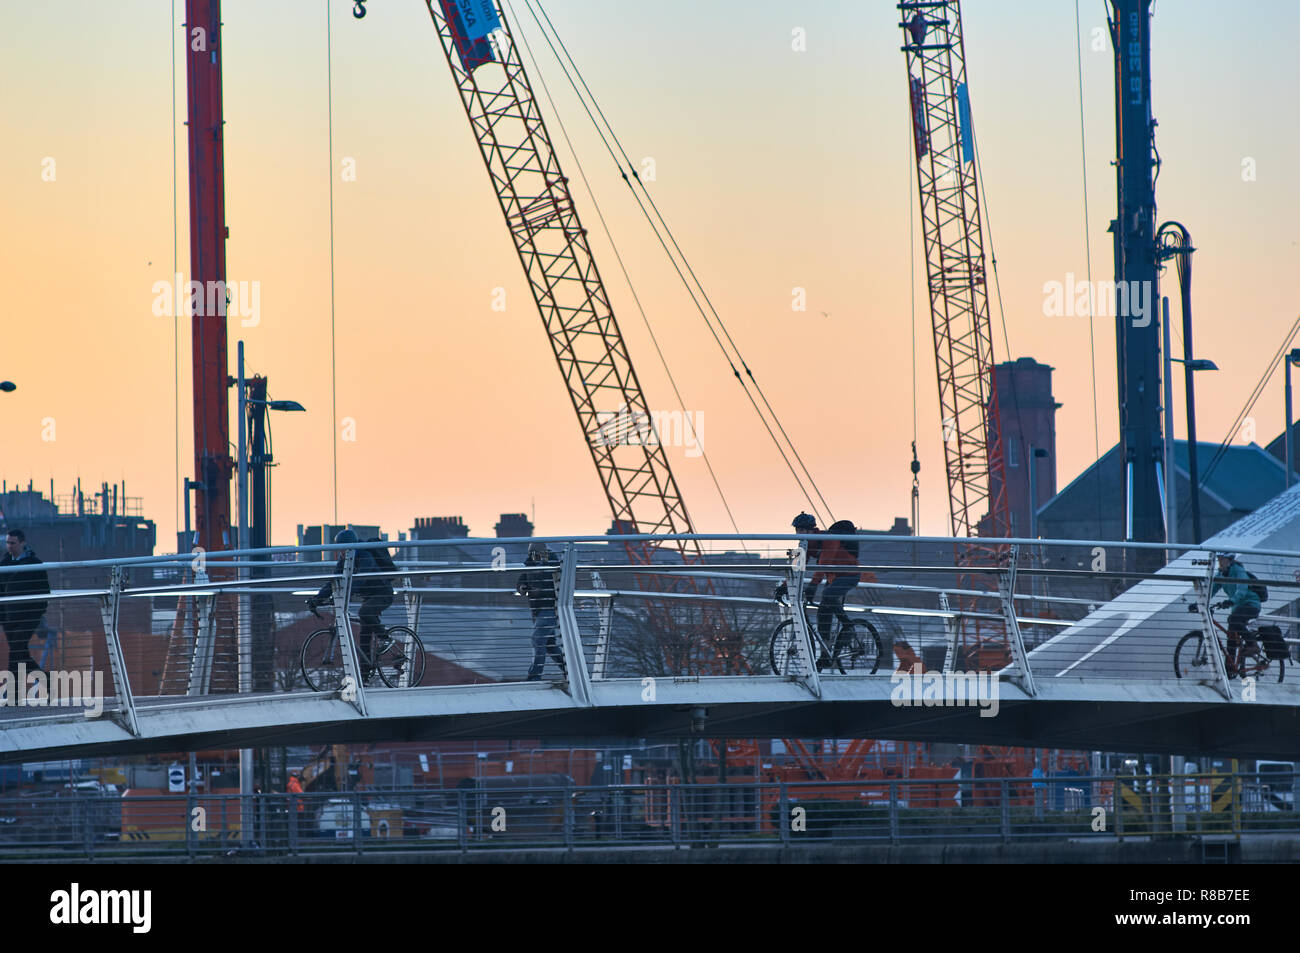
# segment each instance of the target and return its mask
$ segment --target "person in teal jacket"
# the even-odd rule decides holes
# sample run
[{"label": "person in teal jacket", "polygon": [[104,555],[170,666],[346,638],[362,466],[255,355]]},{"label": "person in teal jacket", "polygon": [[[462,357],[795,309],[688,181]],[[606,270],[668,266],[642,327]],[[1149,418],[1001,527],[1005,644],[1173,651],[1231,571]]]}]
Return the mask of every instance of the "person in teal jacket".
[{"label": "person in teal jacket", "polygon": [[1258,595],[1251,587],[1250,576],[1244,566],[1237,562],[1234,553],[1220,553],[1218,557],[1218,577],[1243,581],[1239,582],[1221,582],[1215,585],[1210,594],[1211,598],[1221,589],[1228,598],[1216,607],[1231,609],[1228,620],[1228,651],[1227,674],[1231,677],[1236,675],[1242,661],[1238,656],[1248,641],[1247,624],[1261,613],[1261,603]]}]

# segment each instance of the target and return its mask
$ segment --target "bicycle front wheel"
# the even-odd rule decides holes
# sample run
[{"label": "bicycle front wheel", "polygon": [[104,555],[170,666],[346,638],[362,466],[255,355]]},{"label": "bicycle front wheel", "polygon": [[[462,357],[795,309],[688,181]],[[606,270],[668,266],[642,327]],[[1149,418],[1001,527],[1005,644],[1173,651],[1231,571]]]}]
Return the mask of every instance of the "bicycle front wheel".
[{"label": "bicycle front wheel", "polygon": [[390,688],[397,688],[417,686],[421,683],[425,669],[425,655],[423,646],[415,632],[408,627],[397,626],[386,629],[384,642],[376,653],[375,665],[382,682]]},{"label": "bicycle front wheel", "polygon": [[314,631],[303,644],[301,656],[301,665],[302,673],[309,687],[315,692],[335,692],[342,688],[344,677],[344,668],[341,648],[333,627]]},{"label": "bicycle front wheel", "polygon": [[1211,662],[1205,649],[1204,634],[1198,630],[1187,633],[1178,643],[1174,653],[1174,671],[1177,678],[1192,678],[1203,677],[1210,671]]},{"label": "bicycle front wheel", "polygon": [[771,667],[774,674],[784,676],[803,674],[798,632],[791,618],[777,625],[770,641],[769,654]]}]

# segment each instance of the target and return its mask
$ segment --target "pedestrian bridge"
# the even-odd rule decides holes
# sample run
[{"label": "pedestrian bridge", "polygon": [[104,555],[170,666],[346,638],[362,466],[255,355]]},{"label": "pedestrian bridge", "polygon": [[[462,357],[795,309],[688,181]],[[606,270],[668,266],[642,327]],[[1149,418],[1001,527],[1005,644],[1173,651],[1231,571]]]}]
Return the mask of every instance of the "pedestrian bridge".
[{"label": "pedestrian bridge", "polygon": [[[804,566],[806,542],[790,535],[604,536],[542,539],[556,556],[556,658],[547,656],[540,680],[525,680],[534,659],[534,621],[516,586],[530,539],[452,539],[390,543],[398,565],[393,573],[354,572],[352,554],[336,576],[332,547],[300,547],[47,565],[55,591],[31,652],[48,677],[31,676],[24,699],[0,683],[0,762],[271,745],[490,738],[701,737],[865,738],[1296,759],[1300,753],[1300,664],[1276,659],[1246,679],[1229,679],[1222,653],[1205,652],[1198,666],[1188,661],[1198,640],[1218,641],[1213,553],[1232,551],[1269,589],[1260,623],[1278,626],[1294,659],[1300,580],[1300,490],[1293,490],[1196,548],[1166,548],[1094,541],[1007,540],[971,557],[963,540],[859,535],[859,583],[845,607],[867,651],[844,670],[818,670],[815,613],[796,612],[816,568]],[[416,632],[424,664],[364,682],[356,660],[356,619],[338,626],[340,682],[314,691],[303,670],[303,644],[324,623],[305,608],[305,597],[333,579],[335,612],[363,579],[386,578],[396,595],[382,622]],[[396,642],[414,658],[417,644],[399,630]],[[782,583],[790,597],[782,604],[772,594]],[[1173,659],[1183,643],[1181,675]]]}]

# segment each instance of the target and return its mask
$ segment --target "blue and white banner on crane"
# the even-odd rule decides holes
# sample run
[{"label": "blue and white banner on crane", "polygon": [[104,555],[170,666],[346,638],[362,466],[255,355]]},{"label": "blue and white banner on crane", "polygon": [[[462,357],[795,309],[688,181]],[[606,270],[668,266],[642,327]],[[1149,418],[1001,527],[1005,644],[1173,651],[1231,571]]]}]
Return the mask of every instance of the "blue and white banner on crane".
[{"label": "blue and white banner on crane", "polygon": [[971,127],[971,111],[967,84],[963,83],[956,86],[956,95],[958,111],[958,121],[960,137],[959,148],[959,157],[963,163],[971,161],[974,157],[973,138]]},{"label": "blue and white banner on crane", "polygon": [[495,0],[455,0],[457,9],[468,40],[474,42],[484,39],[492,32],[502,27],[495,6]]},{"label": "blue and white banner on crane", "polygon": [[452,37],[464,69],[469,73],[482,64],[497,60],[489,35],[502,28],[494,0],[441,0],[441,5],[451,31]]}]

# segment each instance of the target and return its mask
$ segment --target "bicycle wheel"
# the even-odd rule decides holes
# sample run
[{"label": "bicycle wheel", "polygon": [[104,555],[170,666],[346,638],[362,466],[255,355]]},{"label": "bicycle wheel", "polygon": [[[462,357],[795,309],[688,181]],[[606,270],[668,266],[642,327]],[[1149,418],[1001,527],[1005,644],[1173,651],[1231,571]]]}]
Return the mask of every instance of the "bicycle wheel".
[{"label": "bicycle wheel", "polygon": [[1263,655],[1264,649],[1260,646],[1260,657],[1254,661],[1247,670],[1246,674],[1257,678],[1262,681],[1271,676],[1276,665],[1277,682],[1282,683],[1284,678],[1285,664],[1286,659],[1269,659]]},{"label": "bicycle wheel", "polygon": [[[859,674],[873,674],[878,670],[883,654],[883,644],[875,627],[870,621],[864,619],[858,622],[853,623],[851,636],[846,650],[841,651],[840,664],[849,671]],[[867,630],[862,632],[859,628]]]},{"label": "bicycle wheel", "polygon": [[333,627],[314,631],[303,644],[301,656],[301,666],[303,675],[309,687],[315,692],[333,692],[341,689],[345,674],[341,648]]},{"label": "bicycle wheel", "polygon": [[425,656],[423,646],[415,632],[404,626],[396,626],[387,629],[384,634],[384,641],[375,647],[376,651],[375,663],[378,674],[385,685],[391,688],[418,686],[425,672]]},{"label": "bicycle wheel", "polygon": [[797,631],[792,618],[781,623],[774,629],[770,644],[770,664],[774,674],[784,676],[802,674],[801,653]]},{"label": "bicycle wheel", "polygon": [[1174,653],[1174,669],[1176,677],[1181,678],[1203,677],[1211,671],[1212,663],[1205,649],[1204,634],[1198,630],[1187,633],[1179,642]]}]

